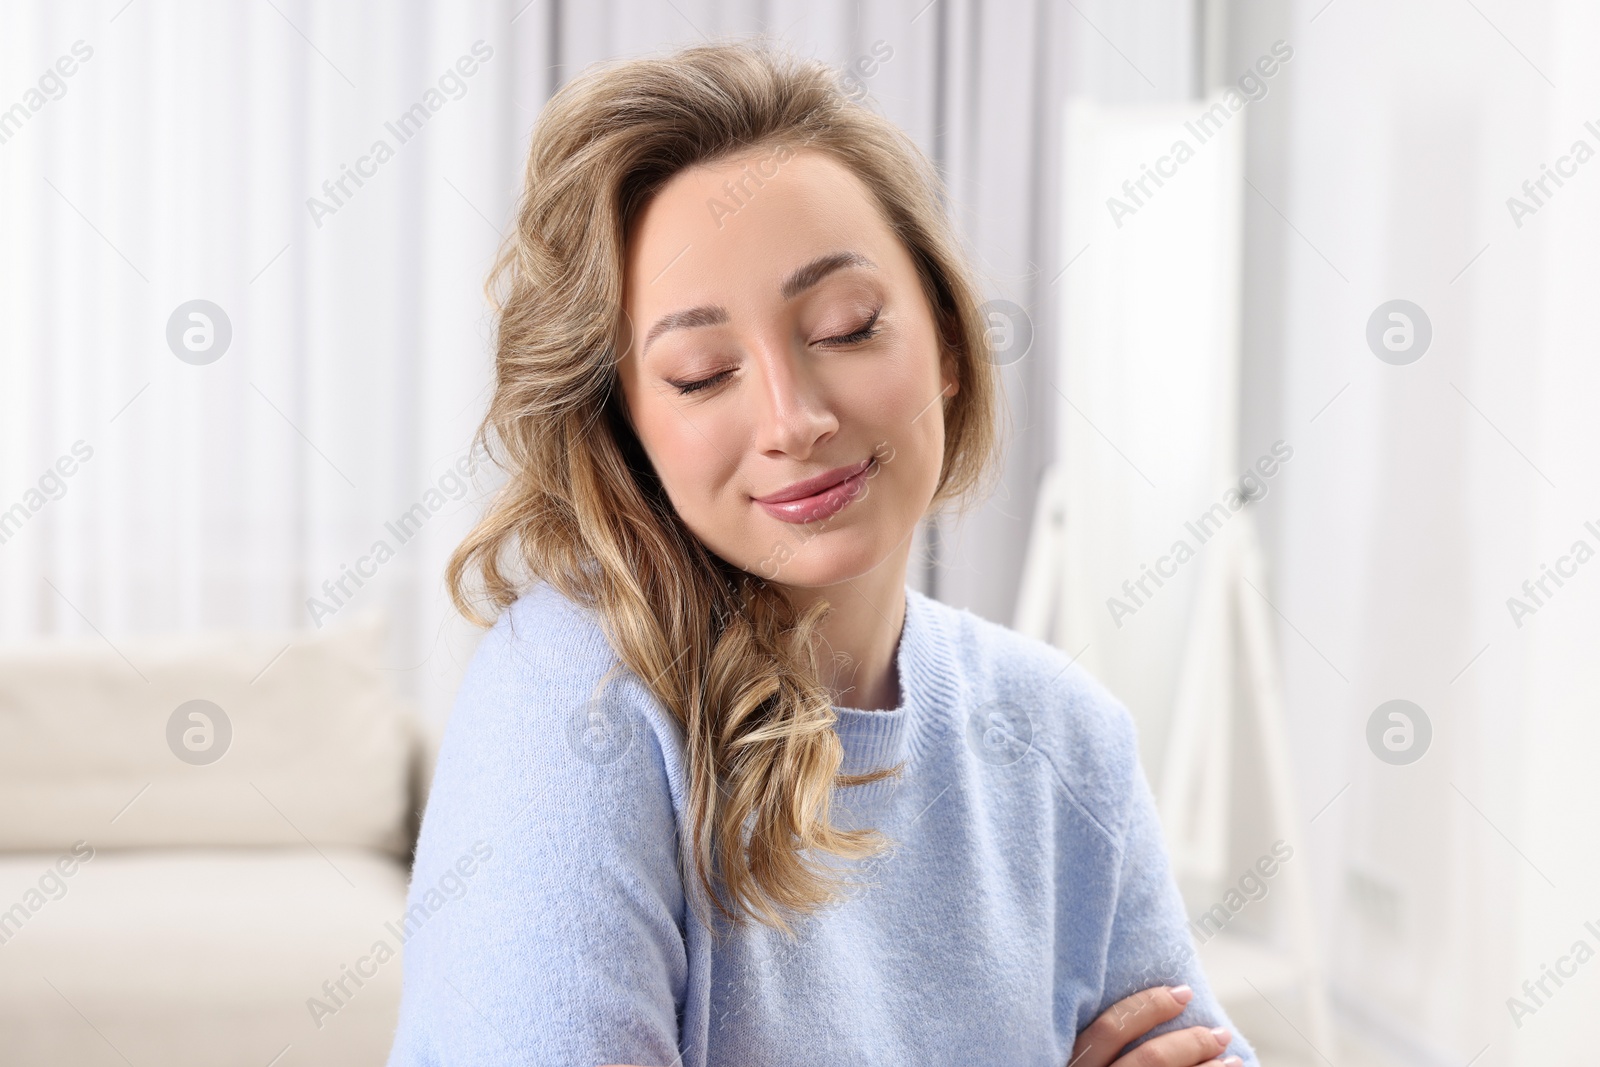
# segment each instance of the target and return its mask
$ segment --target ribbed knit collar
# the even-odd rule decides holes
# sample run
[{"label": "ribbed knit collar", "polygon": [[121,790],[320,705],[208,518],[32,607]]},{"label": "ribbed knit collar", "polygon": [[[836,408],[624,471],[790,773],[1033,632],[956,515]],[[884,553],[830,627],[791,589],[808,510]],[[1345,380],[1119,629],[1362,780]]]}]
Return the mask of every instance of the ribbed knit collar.
[{"label": "ribbed knit collar", "polygon": [[[946,716],[954,691],[951,679],[953,655],[943,616],[951,610],[907,585],[905,616],[895,658],[901,700],[895,709],[869,710],[835,707],[835,729],[845,753],[840,769],[844,773],[862,773],[907,760],[905,773],[909,773],[930,734]],[[894,787],[893,779],[848,789],[849,796],[867,799]]]}]

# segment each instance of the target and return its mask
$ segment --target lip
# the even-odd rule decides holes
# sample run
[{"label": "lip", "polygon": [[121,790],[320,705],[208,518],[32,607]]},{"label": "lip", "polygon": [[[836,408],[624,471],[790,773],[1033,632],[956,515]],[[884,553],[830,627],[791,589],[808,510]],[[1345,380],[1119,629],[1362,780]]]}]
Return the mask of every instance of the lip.
[{"label": "lip", "polygon": [[865,471],[871,462],[870,458],[859,463],[833,469],[817,476],[793,483],[783,489],[763,497],[752,498],[759,503],[776,504],[796,501],[816,495],[823,491],[839,484],[851,477]]},{"label": "lip", "polygon": [[793,523],[806,523],[829,517],[840,511],[861,493],[875,461],[870,457],[860,463],[836,469],[796,483],[768,496],[754,499],[768,514],[782,521]]}]

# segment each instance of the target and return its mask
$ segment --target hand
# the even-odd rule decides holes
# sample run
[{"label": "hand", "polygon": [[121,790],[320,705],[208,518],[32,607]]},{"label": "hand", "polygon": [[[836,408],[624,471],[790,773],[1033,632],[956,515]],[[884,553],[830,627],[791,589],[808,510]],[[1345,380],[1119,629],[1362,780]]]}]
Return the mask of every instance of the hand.
[{"label": "hand", "polygon": [[1078,1035],[1069,1067],[1241,1067],[1242,1061],[1238,1056],[1217,1060],[1233,1037],[1226,1027],[1196,1026],[1170,1032],[1153,1038],[1126,1056],[1117,1056],[1124,1047],[1158,1025],[1176,1017],[1194,995],[1188,986],[1159,986],[1142,991],[1114,1004]]},{"label": "hand", "polygon": [[[1235,1055],[1221,1061],[1216,1059],[1231,1041],[1232,1035],[1228,1028],[1196,1026],[1167,1033],[1152,1039],[1125,1057],[1116,1057],[1122,1048],[1158,1025],[1178,1016],[1194,994],[1188,986],[1158,986],[1142,991],[1114,1004],[1078,1035],[1068,1067],[1241,1067],[1243,1061]],[[628,1067],[624,1065],[606,1065],[610,1067]]]}]

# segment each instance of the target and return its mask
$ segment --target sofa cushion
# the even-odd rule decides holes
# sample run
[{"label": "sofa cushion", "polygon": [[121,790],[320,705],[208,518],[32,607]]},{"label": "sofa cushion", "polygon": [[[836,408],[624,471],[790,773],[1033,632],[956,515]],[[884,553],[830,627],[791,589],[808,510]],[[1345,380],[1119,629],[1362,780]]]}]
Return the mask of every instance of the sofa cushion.
[{"label": "sofa cushion", "polygon": [[[407,874],[400,862],[384,854],[335,846],[313,848],[175,849],[0,854],[0,1060],[10,1067],[188,1065],[379,1067],[385,1062],[399,1013],[402,939]],[[374,951],[380,940],[394,953]]]},{"label": "sofa cushion", "polygon": [[409,710],[393,697],[381,666],[384,632],[376,617],[355,625],[307,634],[216,634],[169,638],[64,640],[0,648],[0,851],[60,849],[82,839],[97,849],[197,845],[349,845],[404,852],[408,846],[408,763],[415,741]]}]

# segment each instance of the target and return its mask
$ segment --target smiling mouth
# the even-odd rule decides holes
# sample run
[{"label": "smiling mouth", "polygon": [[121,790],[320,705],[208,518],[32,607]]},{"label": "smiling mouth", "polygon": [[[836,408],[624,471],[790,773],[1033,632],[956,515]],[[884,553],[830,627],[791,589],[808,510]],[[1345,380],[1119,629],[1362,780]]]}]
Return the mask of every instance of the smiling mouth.
[{"label": "smiling mouth", "polygon": [[869,477],[876,471],[877,460],[874,456],[856,473],[826,487],[799,498],[781,501],[754,501],[771,516],[781,521],[793,524],[810,523],[831,517],[841,511],[862,493]]}]

